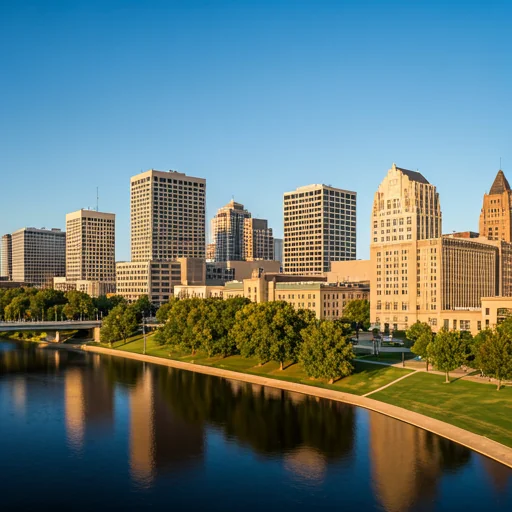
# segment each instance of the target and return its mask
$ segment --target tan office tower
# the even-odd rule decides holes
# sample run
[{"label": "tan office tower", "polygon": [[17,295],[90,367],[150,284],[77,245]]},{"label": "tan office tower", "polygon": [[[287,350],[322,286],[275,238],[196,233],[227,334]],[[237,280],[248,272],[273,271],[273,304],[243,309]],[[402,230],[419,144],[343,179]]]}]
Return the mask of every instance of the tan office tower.
[{"label": "tan office tower", "polygon": [[83,281],[98,283],[97,290],[99,294],[114,293],[116,280],[115,275],[115,214],[82,209],[66,215],[66,228],[67,232],[66,243],[66,281],[76,282]]},{"label": "tan office tower", "polygon": [[244,227],[243,259],[248,261],[259,260],[274,260],[274,241],[272,229],[268,227],[268,221],[263,219],[247,218],[246,217]]},{"label": "tan office tower", "polygon": [[131,262],[148,262],[152,260],[163,260],[167,261],[180,257],[205,257],[205,208],[206,180],[189,176],[173,171],[166,172],[150,170],[132,177],[130,181],[131,189]]},{"label": "tan office tower", "polygon": [[[418,172],[402,169],[393,164],[387,175],[381,183],[374,197],[372,214],[370,254],[371,266],[371,296],[370,303],[371,321],[384,329],[385,325],[395,329],[405,329],[417,319],[417,308],[419,304],[417,285],[419,279],[416,261],[417,257],[417,241],[440,237],[442,224],[439,197],[435,186],[431,184]],[[436,261],[440,263],[441,254],[436,253]],[[428,263],[435,264],[433,259]]]},{"label": "tan office tower", "polygon": [[13,281],[21,281],[30,283],[37,287],[52,287],[54,277],[65,275],[66,247],[66,233],[58,229],[50,229],[23,228],[12,233],[12,265]]},{"label": "tan office tower", "polygon": [[1,271],[0,276],[8,280],[12,280],[12,238],[11,234],[6,234],[2,236],[1,246]]},{"label": "tan office tower", "polygon": [[488,194],[484,194],[483,204],[480,216],[479,229],[480,235],[486,237],[490,240],[503,240],[507,242],[512,242],[512,192],[509,184],[502,170],[499,170],[491,188]]},{"label": "tan office tower", "polygon": [[215,245],[215,261],[239,261],[244,259],[244,239],[245,221],[251,218],[251,214],[245,209],[243,205],[232,200],[228,204],[218,210],[211,223],[213,242]]},{"label": "tan office tower", "polygon": [[284,194],[284,272],[289,274],[310,275],[319,275],[330,270],[330,261],[352,260],[356,258],[356,193],[320,184],[313,184]]}]

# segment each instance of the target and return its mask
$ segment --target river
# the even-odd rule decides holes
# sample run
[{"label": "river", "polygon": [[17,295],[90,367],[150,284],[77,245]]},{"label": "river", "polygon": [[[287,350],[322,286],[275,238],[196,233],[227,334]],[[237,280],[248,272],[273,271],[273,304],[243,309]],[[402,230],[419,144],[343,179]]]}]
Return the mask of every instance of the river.
[{"label": "river", "polygon": [[344,404],[215,377],[113,357],[48,349],[35,345],[0,340],[0,510],[64,507],[71,510],[148,508],[182,510],[304,510],[323,509],[400,512],[405,511],[512,510],[512,470],[445,439],[377,413]]}]

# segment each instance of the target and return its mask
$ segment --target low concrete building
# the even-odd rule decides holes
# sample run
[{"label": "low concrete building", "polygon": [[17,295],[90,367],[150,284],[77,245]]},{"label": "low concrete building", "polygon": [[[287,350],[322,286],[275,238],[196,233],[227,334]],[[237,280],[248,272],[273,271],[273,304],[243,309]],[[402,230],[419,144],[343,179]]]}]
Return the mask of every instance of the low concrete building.
[{"label": "low concrete building", "polygon": [[371,276],[371,260],[348,260],[346,261],[332,261],[330,267],[330,271],[324,274],[327,278],[327,282],[332,283],[348,283],[355,282],[359,283],[366,282],[369,284]]},{"label": "low concrete building", "polygon": [[223,298],[224,292],[224,286],[190,285],[176,285],[174,288],[174,296],[181,299],[188,298]]}]

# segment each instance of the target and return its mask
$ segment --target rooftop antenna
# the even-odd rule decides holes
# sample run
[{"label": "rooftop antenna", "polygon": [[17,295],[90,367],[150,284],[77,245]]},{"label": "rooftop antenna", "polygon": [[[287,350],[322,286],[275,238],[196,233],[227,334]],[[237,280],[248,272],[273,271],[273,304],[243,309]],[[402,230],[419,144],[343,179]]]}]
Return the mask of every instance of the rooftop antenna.
[{"label": "rooftop antenna", "polygon": [[96,198],[96,211],[99,212],[99,187],[96,187],[97,191]]}]

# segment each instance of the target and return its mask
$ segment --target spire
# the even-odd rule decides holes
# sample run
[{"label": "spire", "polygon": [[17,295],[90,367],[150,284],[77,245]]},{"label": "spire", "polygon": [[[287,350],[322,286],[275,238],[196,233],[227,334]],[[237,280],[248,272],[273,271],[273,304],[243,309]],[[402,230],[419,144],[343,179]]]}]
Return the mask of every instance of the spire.
[{"label": "spire", "polygon": [[489,193],[489,195],[500,194],[506,191],[510,191],[511,189],[509,183],[506,178],[502,170],[500,169],[497,174]]}]

